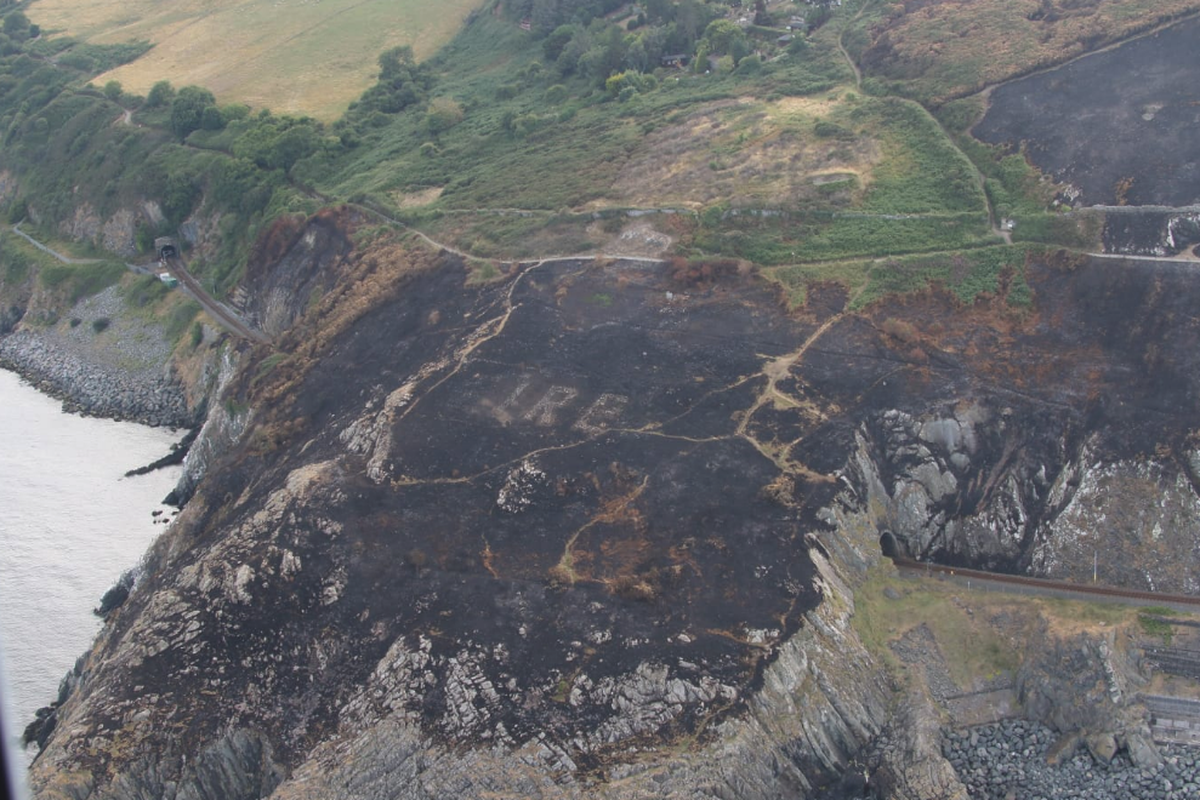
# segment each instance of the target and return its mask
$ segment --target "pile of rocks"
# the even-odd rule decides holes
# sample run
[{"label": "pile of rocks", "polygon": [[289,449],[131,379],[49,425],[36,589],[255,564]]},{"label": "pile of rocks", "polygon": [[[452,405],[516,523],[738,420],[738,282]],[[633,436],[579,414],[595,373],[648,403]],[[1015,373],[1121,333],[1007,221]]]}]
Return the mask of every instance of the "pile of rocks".
[{"label": "pile of rocks", "polygon": [[1084,747],[1078,746],[1073,753],[1060,753],[1057,767],[1047,763],[1047,752],[1060,736],[1038,722],[1014,720],[979,727],[963,732],[946,732],[942,750],[973,798],[995,800],[1014,798],[1025,800],[1076,798],[1091,800],[1177,800],[1200,797],[1200,751],[1185,748],[1161,747],[1162,762],[1154,766],[1136,767],[1125,752],[1119,752],[1108,762],[1096,758]]},{"label": "pile of rocks", "polygon": [[67,319],[50,326],[25,328],[0,338],[0,366],[17,372],[42,392],[63,399],[65,411],[138,422],[156,426],[187,427],[195,424],[195,413],[189,408],[183,390],[170,371],[171,346],[161,326],[130,311],[116,286],[78,302]]},{"label": "pile of rocks", "polygon": [[165,369],[134,371],[86,359],[51,338],[22,330],[0,341],[0,366],[17,372],[42,392],[61,399],[65,411],[115,419],[135,421],[154,426],[185,427],[194,423],[194,416],[189,410],[181,387],[164,375]]}]

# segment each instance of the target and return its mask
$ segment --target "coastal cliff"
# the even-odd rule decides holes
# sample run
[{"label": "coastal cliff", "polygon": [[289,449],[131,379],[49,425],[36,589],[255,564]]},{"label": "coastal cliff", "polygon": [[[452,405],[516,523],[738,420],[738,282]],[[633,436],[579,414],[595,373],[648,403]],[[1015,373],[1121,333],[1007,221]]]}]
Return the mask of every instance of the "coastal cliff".
[{"label": "coastal cliff", "polygon": [[[855,632],[855,592],[881,558],[882,536],[913,554],[1056,576],[1091,565],[1091,553],[1056,543],[1097,480],[1116,498],[1152,481],[1187,492],[1195,382],[1186,369],[1198,331],[1179,314],[1194,292],[1180,267],[1142,262],[1119,263],[1034,252],[1024,267],[1035,298],[1026,310],[994,295],[967,306],[935,289],[853,310],[840,286],[811,292],[806,306],[788,313],[772,287],[747,270],[677,272],[664,265],[579,258],[521,264],[491,283],[470,283],[462,260],[385,238],[364,249],[332,247],[288,274],[323,286],[271,348],[259,347],[223,376],[222,414],[190,502],[149,554],[146,576],[109,620],[55,714],[54,727],[30,774],[38,797],[263,797],[607,796],[818,797],[852,775],[854,759],[901,717],[926,713],[897,701],[892,674]],[[919,750],[946,789],[957,784],[928,734],[896,745],[905,760]],[[1156,587],[1185,589],[1190,554],[1178,572],[1156,573]],[[1146,508],[1166,530],[1187,503]],[[314,220],[318,238],[354,220]],[[299,232],[285,255],[320,240]],[[1147,321],[1174,319],[1170,339]],[[1095,526],[1098,536],[1125,536],[1120,526]]]}]

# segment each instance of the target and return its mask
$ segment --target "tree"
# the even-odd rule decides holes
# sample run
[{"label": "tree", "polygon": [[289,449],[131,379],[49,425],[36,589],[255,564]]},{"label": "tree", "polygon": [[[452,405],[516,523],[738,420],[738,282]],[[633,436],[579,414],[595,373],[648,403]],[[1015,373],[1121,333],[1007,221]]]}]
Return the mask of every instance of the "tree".
[{"label": "tree", "polygon": [[763,64],[760,58],[756,55],[751,55],[742,59],[737,66],[737,73],[740,75],[753,75],[760,74],[763,70]]},{"label": "tree", "polygon": [[285,117],[261,117],[232,143],[235,156],[252,161],[259,167],[266,170],[290,170],[295,163],[316,151],[321,142],[320,132],[312,120],[305,118],[300,119]]},{"label": "tree", "polygon": [[163,209],[168,219],[177,224],[183,221],[192,210],[200,195],[200,189],[192,176],[176,173],[167,177],[163,200]]},{"label": "tree", "polygon": [[214,131],[225,129],[227,122],[226,117],[222,111],[213,104],[204,108],[201,120],[201,128],[205,130]]},{"label": "tree", "polygon": [[[645,65],[640,71],[649,71],[657,67],[662,56],[666,54],[666,47],[669,35],[666,27],[649,27],[638,36],[637,40],[645,59]],[[635,52],[632,44],[626,58],[629,63]]]},{"label": "tree", "polygon": [[651,21],[662,22],[668,22],[672,21],[674,14],[674,5],[667,0],[647,0],[643,4],[647,18]]},{"label": "tree", "polygon": [[554,29],[560,17],[557,0],[534,0],[529,13],[532,25],[537,31],[543,32]]},{"label": "tree", "polygon": [[564,47],[555,62],[556,69],[564,76],[574,73],[578,70],[580,61],[583,57],[592,47],[592,37],[586,30],[578,29]]},{"label": "tree", "polygon": [[245,119],[250,115],[251,108],[243,104],[230,104],[221,107],[220,111],[226,122]]},{"label": "tree", "polygon": [[122,94],[122,85],[119,81],[111,80],[104,85],[103,90],[104,93],[107,98],[115,102],[121,98]]},{"label": "tree", "polygon": [[768,26],[772,24],[772,20],[767,11],[765,0],[755,0],[754,9],[755,7],[754,24],[761,26]]},{"label": "tree", "polygon": [[737,24],[727,19],[719,19],[710,23],[705,30],[704,39],[709,43],[711,51],[716,54],[734,54],[734,50],[745,46],[745,33]]},{"label": "tree", "polygon": [[[609,97],[619,97],[623,95],[626,100],[634,94],[652,90],[657,87],[657,81],[653,76],[634,71],[628,71],[611,75],[605,82],[605,90]],[[625,92],[628,88],[632,92]]]},{"label": "tree", "polygon": [[381,54],[378,59],[380,70],[379,81],[384,82],[400,78],[407,78],[416,61],[411,46],[404,45],[389,49]]},{"label": "tree", "polygon": [[578,67],[580,73],[595,80],[598,85],[603,86],[608,77],[620,70],[624,62],[628,46],[623,32],[618,26],[608,26],[596,38],[596,44],[580,57]]},{"label": "tree", "polygon": [[310,124],[298,124],[288,128],[276,138],[272,160],[272,165],[287,171],[299,160],[314,153],[320,144],[320,138],[315,128]]},{"label": "tree", "polygon": [[146,104],[148,108],[154,108],[168,105],[172,102],[175,96],[175,91],[169,81],[163,80],[155,83],[150,90],[146,99]]},{"label": "tree", "polygon": [[425,98],[433,80],[428,68],[415,62],[411,47],[403,46],[386,51],[379,56],[380,73],[378,81],[364,92],[360,100],[351,105],[351,116],[358,119],[371,119],[375,112],[393,114],[421,101]]},{"label": "tree", "polygon": [[705,19],[705,12],[696,0],[684,0],[676,6],[675,18],[680,31],[688,42],[694,42],[703,26]]},{"label": "tree", "polygon": [[548,63],[557,61],[566,46],[579,31],[579,27],[575,25],[562,25],[557,28],[544,39],[542,43],[543,53]]},{"label": "tree", "polygon": [[28,18],[20,10],[9,13],[5,18],[3,25],[3,32],[10,37],[19,41],[26,39],[29,35],[30,24]]},{"label": "tree", "polygon": [[171,105],[170,126],[173,132],[182,139],[202,126],[203,115],[206,108],[215,104],[215,98],[211,92],[201,87],[193,86],[181,88]]}]

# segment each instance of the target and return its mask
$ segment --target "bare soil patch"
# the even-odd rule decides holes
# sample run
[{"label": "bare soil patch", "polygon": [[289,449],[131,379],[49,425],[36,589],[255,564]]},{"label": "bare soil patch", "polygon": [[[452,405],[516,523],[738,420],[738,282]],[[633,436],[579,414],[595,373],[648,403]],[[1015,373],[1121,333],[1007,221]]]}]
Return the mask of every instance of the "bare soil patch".
[{"label": "bare soil patch", "polygon": [[[814,125],[840,109],[839,101],[828,98],[790,99],[753,108],[749,101],[715,103],[648,135],[639,151],[621,170],[610,193],[613,201],[643,206],[697,207],[720,201],[735,205],[782,207],[827,198],[809,176],[834,173],[866,176],[881,156],[878,144],[868,137],[823,138],[814,133]],[[847,194],[853,193],[870,180],[847,181]]]}]

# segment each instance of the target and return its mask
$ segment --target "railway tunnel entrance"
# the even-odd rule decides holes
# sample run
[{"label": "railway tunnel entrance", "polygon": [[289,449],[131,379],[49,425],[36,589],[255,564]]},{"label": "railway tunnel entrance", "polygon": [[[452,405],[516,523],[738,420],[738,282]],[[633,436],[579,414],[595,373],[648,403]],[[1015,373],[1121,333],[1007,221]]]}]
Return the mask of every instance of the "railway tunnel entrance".
[{"label": "railway tunnel entrance", "polygon": [[896,538],[892,532],[886,530],[882,532],[879,541],[880,547],[883,555],[888,558],[895,559],[905,557],[901,551]]},{"label": "railway tunnel entrance", "polygon": [[160,237],[155,239],[154,246],[157,255],[160,261],[165,261],[178,255],[178,249],[175,240],[170,237]]}]

